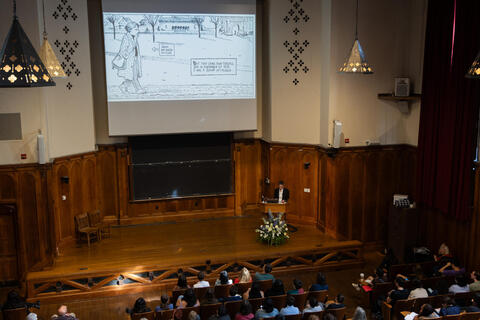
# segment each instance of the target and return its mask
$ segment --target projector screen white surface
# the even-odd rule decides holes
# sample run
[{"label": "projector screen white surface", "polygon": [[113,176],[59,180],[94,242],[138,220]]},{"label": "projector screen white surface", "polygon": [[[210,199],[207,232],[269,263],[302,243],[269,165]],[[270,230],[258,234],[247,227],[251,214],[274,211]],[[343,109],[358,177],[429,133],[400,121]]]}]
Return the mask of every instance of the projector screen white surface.
[{"label": "projector screen white surface", "polygon": [[133,7],[131,2],[103,0],[103,9],[107,93],[108,99],[109,135],[129,135],[256,130],[257,126],[255,0],[216,0],[212,1],[198,0],[179,0],[165,8],[164,3],[151,0],[138,0]]}]

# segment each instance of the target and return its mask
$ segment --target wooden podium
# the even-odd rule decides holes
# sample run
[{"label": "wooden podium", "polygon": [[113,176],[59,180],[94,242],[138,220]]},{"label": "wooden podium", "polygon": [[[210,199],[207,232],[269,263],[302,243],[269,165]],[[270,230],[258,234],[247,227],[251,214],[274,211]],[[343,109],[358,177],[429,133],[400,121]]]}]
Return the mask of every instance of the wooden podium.
[{"label": "wooden podium", "polygon": [[272,203],[262,202],[260,205],[263,213],[268,213],[268,212],[270,209],[272,213],[281,213],[286,214],[287,210],[286,211],[287,204],[285,203]]}]

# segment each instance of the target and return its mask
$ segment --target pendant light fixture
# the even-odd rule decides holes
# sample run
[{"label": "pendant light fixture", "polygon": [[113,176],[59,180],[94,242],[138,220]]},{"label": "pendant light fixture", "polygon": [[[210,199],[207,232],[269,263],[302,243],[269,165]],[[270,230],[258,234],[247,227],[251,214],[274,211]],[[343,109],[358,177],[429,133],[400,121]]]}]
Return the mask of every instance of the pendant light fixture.
[{"label": "pendant light fixture", "polygon": [[0,53],[0,87],[32,87],[55,86],[55,83],[31,43],[28,37],[25,33],[18,20],[16,13],[16,1],[13,0],[13,21]]},{"label": "pendant light fixture", "polygon": [[47,37],[48,35],[46,31],[45,9],[44,0],[42,0],[43,24],[44,31],[43,32],[43,42],[42,46],[40,50],[40,57],[43,63],[52,77],[64,78],[66,75],[55,54],[49,42]]},{"label": "pendant light fixture", "polygon": [[352,47],[346,60],[343,65],[339,69],[339,73],[351,73],[372,74],[373,72],[366,60],[364,51],[358,39],[358,0],[356,0],[356,9],[355,32],[355,39]]},{"label": "pendant light fixture", "polygon": [[480,79],[480,51],[469,69],[466,75],[467,78]]}]

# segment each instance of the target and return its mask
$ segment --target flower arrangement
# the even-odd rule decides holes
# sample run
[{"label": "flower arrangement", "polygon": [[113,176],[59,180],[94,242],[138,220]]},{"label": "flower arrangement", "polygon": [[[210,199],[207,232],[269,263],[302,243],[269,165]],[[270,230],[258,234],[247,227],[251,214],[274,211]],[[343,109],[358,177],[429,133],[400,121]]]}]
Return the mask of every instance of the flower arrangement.
[{"label": "flower arrangement", "polygon": [[255,230],[258,235],[258,240],[259,240],[270,245],[278,245],[282,244],[289,239],[287,223],[283,219],[283,214],[281,213],[275,218],[269,209],[268,215],[268,219],[263,218],[263,223],[260,227]]}]

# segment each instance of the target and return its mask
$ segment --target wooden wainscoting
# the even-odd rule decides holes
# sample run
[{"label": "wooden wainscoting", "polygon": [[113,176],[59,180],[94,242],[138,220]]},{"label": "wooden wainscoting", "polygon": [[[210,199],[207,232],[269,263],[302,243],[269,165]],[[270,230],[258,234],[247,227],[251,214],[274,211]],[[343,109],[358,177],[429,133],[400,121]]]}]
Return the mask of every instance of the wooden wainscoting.
[{"label": "wooden wainscoting", "polygon": [[[4,280],[23,280],[28,270],[39,270],[43,267],[52,263],[53,259],[54,244],[52,236],[53,230],[53,222],[49,213],[49,198],[46,185],[49,178],[49,165],[31,165],[16,165],[0,167],[0,206],[2,206],[2,228],[8,228],[8,232],[2,232],[2,253],[8,253],[14,246],[16,253],[16,258],[12,256],[8,264],[3,264],[1,268],[7,268],[3,271],[12,279]],[[15,242],[11,244],[12,236]],[[10,270],[16,266],[17,270]],[[15,278],[11,278],[14,274]]]}]

